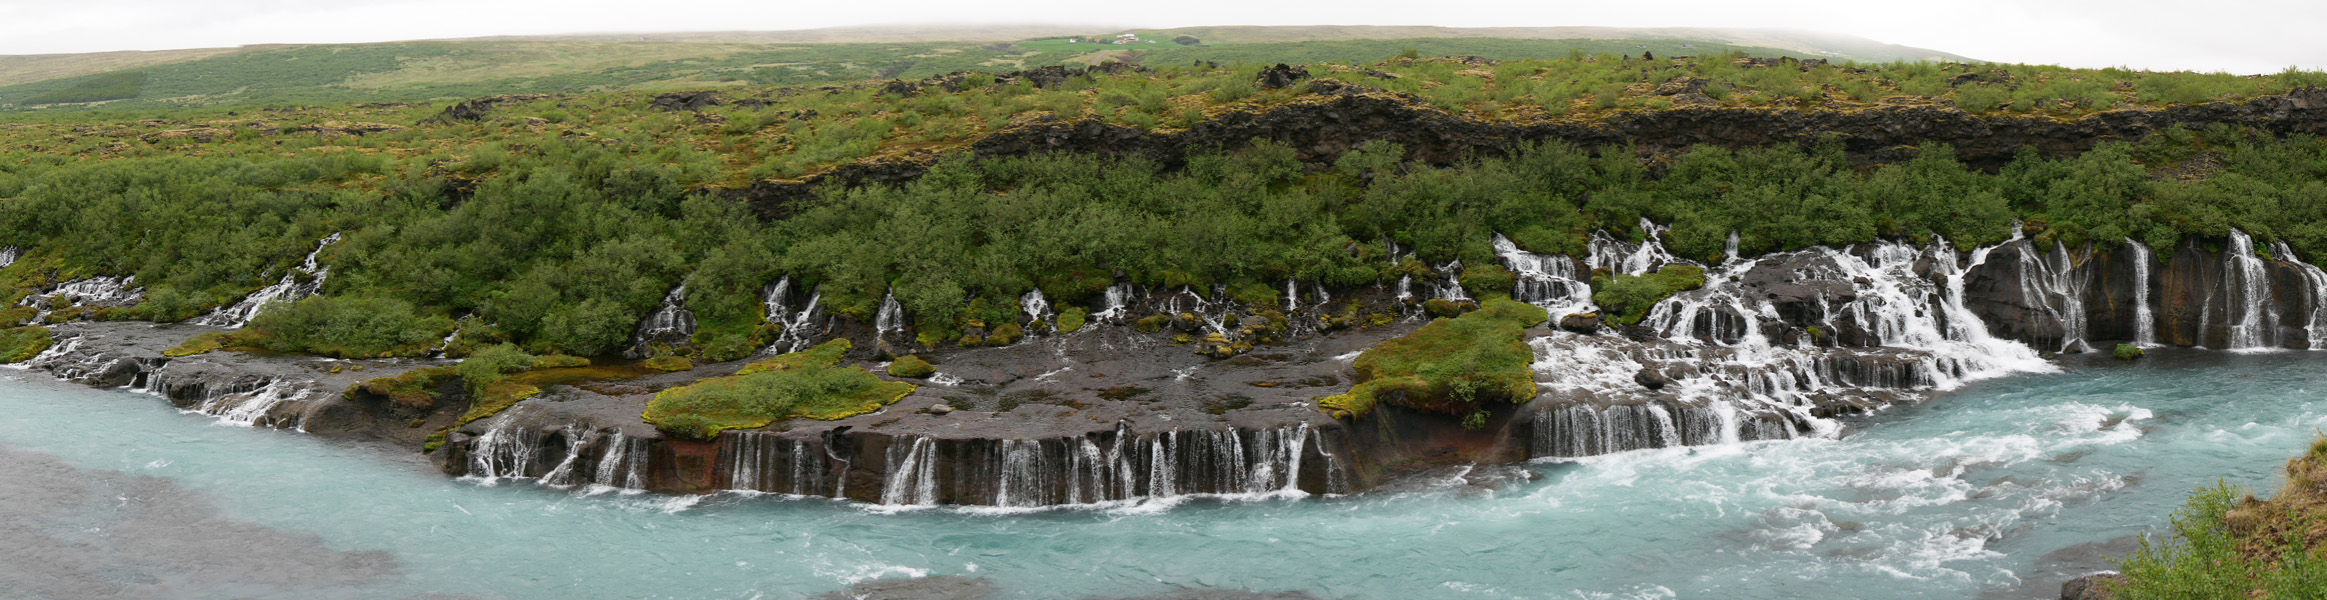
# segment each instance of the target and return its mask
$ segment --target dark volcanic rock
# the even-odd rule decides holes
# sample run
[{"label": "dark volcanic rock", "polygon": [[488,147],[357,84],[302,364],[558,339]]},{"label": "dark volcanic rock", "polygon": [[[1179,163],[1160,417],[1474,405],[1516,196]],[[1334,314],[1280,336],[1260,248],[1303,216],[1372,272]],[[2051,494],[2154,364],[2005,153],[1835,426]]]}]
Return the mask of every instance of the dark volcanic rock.
[{"label": "dark volcanic rock", "polygon": [[1644,367],[1634,374],[1633,378],[1636,383],[1649,390],[1654,391],[1661,390],[1673,382],[1663,374],[1651,368]]},{"label": "dark volcanic rock", "polygon": [[2124,576],[2112,573],[2105,573],[2085,576],[2070,580],[2061,585],[2060,600],[2109,600],[2115,596],[2109,589],[2108,585],[2122,580]]},{"label": "dark volcanic rock", "polygon": [[461,121],[478,121],[484,119],[494,107],[503,103],[531,101],[547,97],[543,95],[500,95],[467,100],[457,103],[449,107],[434,119],[446,123]]},{"label": "dark volcanic rock", "polygon": [[649,105],[653,108],[669,111],[695,111],[709,107],[724,104],[723,100],[712,92],[703,91],[677,92],[658,95]]},{"label": "dark volcanic rock", "polygon": [[1596,314],[1567,314],[1559,319],[1559,325],[1561,329],[1580,334],[1590,335],[1598,332],[1602,322]]},{"label": "dark volcanic rock", "polygon": [[1306,66],[1291,66],[1280,63],[1270,67],[1265,67],[1258,74],[1256,78],[1258,85],[1264,89],[1281,89],[1293,86],[1300,81],[1310,79],[1310,74]]}]

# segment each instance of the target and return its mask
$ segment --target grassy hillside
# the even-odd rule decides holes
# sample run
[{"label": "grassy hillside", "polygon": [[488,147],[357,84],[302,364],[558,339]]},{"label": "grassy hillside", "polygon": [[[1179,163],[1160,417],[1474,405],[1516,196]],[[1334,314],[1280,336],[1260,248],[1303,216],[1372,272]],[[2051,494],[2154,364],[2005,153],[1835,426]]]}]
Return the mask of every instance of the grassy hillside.
[{"label": "grassy hillside", "polygon": [[[648,92],[577,92],[499,103],[472,119],[442,118],[446,103],[191,108],[19,113],[0,118],[0,243],[32,250],[0,275],[0,289],[23,290],[73,277],[134,274],[149,290],[139,306],[95,311],[97,318],[175,320],[193,317],[276,280],[329,233],[345,235],[323,254],[333,269],[324,297],[284,311],[307,322],[373,324],[347,338],[272,332],[315,353],[370,340],[436,339],[456,319],[463,348],[513,342],[531,351],[589,355],[619,350],[640,318],[681,281],[703,328],[678,352],[732,359],[773,339],[757,293],[781,275],[823,290],[823,307],[864,318],[891,289],[926,344],[970,339],[980,324],[1017,322],[1017,296],[1038,287],[1060,307],[1083,307],[1117,278],[1145,285],[1210,289],[1268,306],[1287,277],[1334,287],[1368,285],[1425,267],[1386,259],[1390,244],[1434,263],[1490,264],[1494,234],[1539,252],[1578,253],[1592,230],[1630,231],[1641,217],[1669,225],[1672,250],[1693,257],[1717,256],[1732,231],[1746,253],[1887,238],[1978,244],[2004,239],[2015,221],[2040,240],[2111,245],[2131,236],[2168,249],[2186,235],[2218,240],[2233,226],[2316,259],[2327,251],[2327,144],[2232,129],[2181,131],[2072,156],[2023,155],[1995,173],[1968,168],[1945,146],[1927,144],[1896,164],[1855,164],[1835,145],[1634,149],[1541,144],[1468,159],[1420,161],[1396,144],[1363,141],[1316,164],[1281,144],[1233,144],[1173,161],[1067,153],[970,159],[958,152],[981,139],[1053,116],[1155,132],[1191,131],[1214,120],[1334,101],[1306,85],[1264,90],[1256,68],[1222,65],[1096,72],[1041,83],[979,75],[902,94],[883,86],[770,87],[735,84],[726,103],[688,112],[654,108]],[[2327,82],[2309,71],[2262,77],[1918,63],[1844,67],[1728,55],[1650,59],[1575,52],[1563,58],[1506,62],[1419,58],[1309,68],[1368,97],[1475,123],[1522,127],[1588,124],[1683,106],[1851,115],[1888,105],[2069,121],[2111,109],[2240,100]],[[757,212],[721,193],[897,156],[949,156],[917,180],[819,192]],[[317,81],[344,65],[464,60],[461,46],[408,44],[401,55],[309,47],[207,60],[270,60],[314,66]],[[201,79],[154,70],[145,91]]]},{"label": "grassy hillside", "polygon": [[[1121,61],[1150,65],[1308,63],[1368,63],[1410,51],[1419,56],[1477,56],[1504,60],[1590,54],[1706,55],[1733,52],[1765,57],[1790,55],[1881,60],[1905,54],[1850,54],[1788,38],[1757,37],[1769,44],[1728,42],[1721,38],[1754,38],[1712,30],[1484,29],[1418,28],[1202,28],[1137,32],[1145,41],[1126,45],[1066,42],[1071,37],[1114,39],[1115,31],[1097,30],[1075,34],[1061,28],[1002,28],[990,30],[821,30],[759,34],[678,34],[400,42],[371,44],[256,47],[234,50],[92,55],[75,60],[65,57],[0,57],[0,76],[18,64],[15,78],[0,78],[0,104],[18,104],[18,110],[89,108],[86,102],[110,101],[102,107],[125,108],[413,101],[499,94],[701,89],[743,85],[822,85],[891,78],[919,78],[960,71],[1006,72],[1052,65]],[[63,93],[133,71],[149,80],[131,95]],[[1049,31],[1052,35],[996,43],[996,35]],[[1202,43],[1186,46],[1170,41],[1186,34]],[[973,41],[930,41],[948,36]]]},{"label": "grassy hillside", "polygon": [[1470,39],[1485,38],[1523,40],[1591,40],[1637,44],[1661,42],[1767,48],[1799,56],[1863,62],[1920,61],[1971,62],[1975,60],[1941,51],[1888,44],[1855,36],[1784,30],[1693,28],[1538,27],[1497,27],[1463,28],[1423,26],[1212,26],[1155,30],[1158,40],[1185,35],[1218,44],[1234,44],[1434,38]]}]

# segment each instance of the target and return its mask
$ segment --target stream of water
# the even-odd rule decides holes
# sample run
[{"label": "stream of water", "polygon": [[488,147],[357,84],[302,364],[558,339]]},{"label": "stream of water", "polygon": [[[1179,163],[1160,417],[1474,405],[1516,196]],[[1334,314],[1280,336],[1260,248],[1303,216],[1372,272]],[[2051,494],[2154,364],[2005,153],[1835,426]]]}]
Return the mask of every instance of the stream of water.
[{"label": "stream of water", "polygon": [[79,387],[15,372],[0,389],[0,547],[0,588],[42,597],[303,598],[803,598],[874,579],[949,574],[989,579],[1002,598],[1125,597],[1198,589],[1306,592],[1321,598],[2030,598],[2057,594],[2057,573],[2093,568],[2096,544],[2159,529],[2191,489],[2220,479],[2274,493],[2280,469],[2327,421],[2327,354],[2159,350],[2138,363],[2088,356],[2064,360],[2061,371],[1976,382],[1927,402],[1848,422],[1845,436],[1634,452],[1525,466],[1532,479],[1486,488],[1423,479],[1354,497],[1203,500],[1013,512],[990,509],[879,510],[836,501],[741,495],[686,497],[576,492],[445,479],[408,454],[285,432],[221,426],[149,396]]}]

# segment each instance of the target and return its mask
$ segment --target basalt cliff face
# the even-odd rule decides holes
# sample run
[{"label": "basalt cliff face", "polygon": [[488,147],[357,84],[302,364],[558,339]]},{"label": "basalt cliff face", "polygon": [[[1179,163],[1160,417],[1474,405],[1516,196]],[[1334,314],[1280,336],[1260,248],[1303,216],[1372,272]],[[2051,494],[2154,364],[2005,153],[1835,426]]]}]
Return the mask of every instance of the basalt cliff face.
[{"label": "basalt cliff face", "polygon": [[[2315,348],[2327,343],[2327,275],[2282,248],[2260,249],[2241,232],[2224,239],[2189,240],[2165,254],[2130,241],[2111,247],[2045,247],[2020,238],[1971,251],[1890,242],[1800,250],[1706,264],[1707,284],[1660,301],[1638,324],[1600,318],[1588,283],[1594,271],[1636,274],[1683,262],[1651,238],[1639,244],[1598,237],[1585,257],[1536,255],[1498,239],[1500,264],[1516,276],[1513,298],[1546,308],[1553,318],[1526,331],[1539,395],[1524,403],[1494,403],[1483,424],[1385,406],[1358,418],[1334,419],[1313,404],[1358,382],[1350,364],[1362,351],[1427,323],[1423,300],[1468,303],[1457,264],[1360,289],[1330,289],[1288,280],[1281,305],[1253,306],[1190,290],[1142,290],[1123,284],[1075,304],[1103,307],[1082,330],[1061,334],[1044,298],[1027,298],[1029,339],[1006,347],[930,351],[939,371],[910,396],[876,413],[832,421],[793,421],[701,441],[668,437],[639,419],[655,391],[738,369],[737,362],[603,385],[555,385],[497,415],[455,427],[470,400],[456,382],[445,384],[434,409],[408,409],[351,385],[443,361],[346,361],[220,352],[170,359],[161,350],[213,326],[83,322],[59,325],[57,344],[28,363],[33,369],[95,386],[132,388],[231,423],[382,440],[417,448],[431,430],[453,431],[432,455],[448,475],[693,494],[729,490],[840,498],[891,505],[957,504],[1027,507],[1206,495],[1356,493],[1427,466],[1586,456],[1631,450],[1842,434],[1850,416],[1983,378],[2051,369],[2045,355],[2134,343],[2245,351]],[[913,343],[890,314],[868,324],[818,311],[815,294],[776,284],[769,287],[770,314],[792,332],[768,351],[783,352],[837,336],[857,341],[856,361]],[[690,319],[659,312],[640,327],[640,336],[669,335]]]}]

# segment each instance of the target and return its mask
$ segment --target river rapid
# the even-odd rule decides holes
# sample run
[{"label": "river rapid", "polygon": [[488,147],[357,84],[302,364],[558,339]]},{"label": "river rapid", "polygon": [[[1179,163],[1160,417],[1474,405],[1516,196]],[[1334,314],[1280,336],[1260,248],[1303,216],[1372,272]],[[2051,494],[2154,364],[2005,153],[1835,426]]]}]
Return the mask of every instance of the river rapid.
[{"label": "river rapid", "polygon": [[1370,493],[1340,497],[1195,498],[1036,510],[949,508],[906,510],[758,494],[676,497],[441,477],[415,455],[284,432],[219,425],[146,395],[76,386],[17,371],[0,384],[0,588],[37,598],[807,598],[873,582],[931,576],[1000,598],[1129,597],[1209,591],[1301,592],[1320,598],[2035,598],[2056,595],[2061,580],[2105,567],[2138,533],[2159,531],[2191,489],[2220,480],[2274,493],[2282,464],[2327,424],[2327,353],[2242,353],[2162,349],[2133,364],[2091,354],[2062,359],[2060,371],[1978,381],[1925,402],[1847,421],[1843,436],[1628,452],[1569,461],[1427,473]]}]

